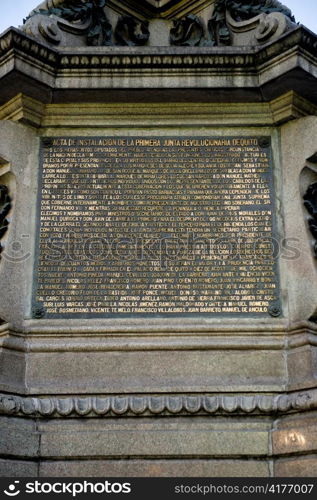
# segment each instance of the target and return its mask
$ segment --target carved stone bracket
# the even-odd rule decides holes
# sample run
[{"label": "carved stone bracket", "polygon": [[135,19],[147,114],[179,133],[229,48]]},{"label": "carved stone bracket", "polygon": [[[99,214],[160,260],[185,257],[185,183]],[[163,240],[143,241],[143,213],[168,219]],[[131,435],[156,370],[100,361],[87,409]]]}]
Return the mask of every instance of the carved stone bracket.
[{"label": "carved stone bracket", "polygon": [[[7,219],[7,216],[11,208],[11,201],[10,197],[8,193],[8,188],[4,185],[0,185],[0,241],[8,230],[9,222]],[[3,248],[0,242],[0,253],[2,252]]]},{"label": "carved stone bracket", "polygon": [[233,396],[220,394],[214,395],[183,395],[179,394],[171,395],[98,396],[48,397],[26,397],[4,394],[0,396],[0,414],[7,415],[18,415],[30,417],[97,417],[144,416],[169,415],[203,415],[264,414],[282,414],[317,409],[317,390],[312,390],[299,393],[274,395],[237,395]]}]

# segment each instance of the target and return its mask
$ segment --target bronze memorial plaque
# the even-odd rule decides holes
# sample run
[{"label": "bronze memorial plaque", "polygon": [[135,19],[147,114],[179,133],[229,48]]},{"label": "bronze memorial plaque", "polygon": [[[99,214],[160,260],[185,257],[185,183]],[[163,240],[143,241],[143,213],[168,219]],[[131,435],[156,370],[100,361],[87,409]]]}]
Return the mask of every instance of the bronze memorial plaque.
[{"label": "bronze memorial plaque", "polygon": [[280,316],[277,262],[278,243],[274,237],[275,229],[271,148],[269,137],[88,137],[59,137],[42,139],[38,215],[38,236],[33,304],[33,316],[38,318],[136,316],[229,315]]}]

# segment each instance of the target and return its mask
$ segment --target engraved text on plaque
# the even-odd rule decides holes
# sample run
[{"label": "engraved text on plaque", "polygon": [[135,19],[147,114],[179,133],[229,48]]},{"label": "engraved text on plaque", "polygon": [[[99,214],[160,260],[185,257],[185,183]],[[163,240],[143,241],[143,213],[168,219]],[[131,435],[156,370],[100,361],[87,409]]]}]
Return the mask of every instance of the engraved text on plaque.
[{"label": "engraved text on plaque", "polygon": [[38,222],[39,226],[34,304],[43,308],[47,317],[81,317],[123,315],[188,315],[192,314],[251,315],[267,315],[270,307],[278,302],[278,280],[274,247],[273,191],[271,150],[268,138],[153,137],[127,137],[123,138],[95,137],[43,138],[41,162]]}]

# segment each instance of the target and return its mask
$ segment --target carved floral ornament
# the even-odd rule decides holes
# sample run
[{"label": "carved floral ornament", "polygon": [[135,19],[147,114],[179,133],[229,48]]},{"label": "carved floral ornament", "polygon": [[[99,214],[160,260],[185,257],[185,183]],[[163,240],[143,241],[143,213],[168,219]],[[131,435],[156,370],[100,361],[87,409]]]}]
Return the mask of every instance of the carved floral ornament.
[{"label": "carved floral ornament", "polygon": [[[144,0],[142,4],[147,4],[151,6],[153,14],[147,18],[125,14],[118,17],[113,21],[114,17],[109,15],[114,0],[46,0],[33,10],[24,22],[23,30],[30,35],[54,45],[67,46],[85,45],[92,46],[142,46],[151,43],[151,20],[156,17],[155,11],[159,12],[170,4],[170,0]],[[173,20],[172,27],[168,24],[170,45],[183,46],[258,45],[279,37],[285,32],[293,28],[295,20],[290,10],[277,0],[216,0],[205,7],[204,12],[210,11],[207,23],[200,15],[190,13]],[[181,4],[185,0],[181,0],[177,3]],[[130,3],[126,0],[121,4]]]}]

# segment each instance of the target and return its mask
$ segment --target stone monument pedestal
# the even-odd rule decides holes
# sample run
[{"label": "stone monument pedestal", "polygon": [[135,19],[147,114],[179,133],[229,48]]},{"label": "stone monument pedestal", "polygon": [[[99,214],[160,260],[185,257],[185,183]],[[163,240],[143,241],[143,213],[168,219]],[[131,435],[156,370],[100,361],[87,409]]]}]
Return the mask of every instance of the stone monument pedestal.
[{"label": "stone monument pedestal", "polygon": [[[9,28],[0,38],[0,184],[1,188],[0,337],[0,419],[2,428],[0,470],[1,476],[195,476],[206,477],[315,476],[317,472],[316,445],[316,307],[317,285],[315,247],[316,230],[317,135],[316,51],[317,37],[303,26],[296,26],[287,10],[272,14],[256,8],[251,19],[234,19],[234,11],[226,12],[216,24],[213,1],[175,2],[139,2],[113,0],[104,5],[101,31],[86,20],[72,29],[57,0],[50,16],[35,12],[22,29]],[[182,234],[191,235],[195,244],[180,255]],[[43,2],[46,11],[53,2]],[[244,242],[234,254],[238,241]]]}]

